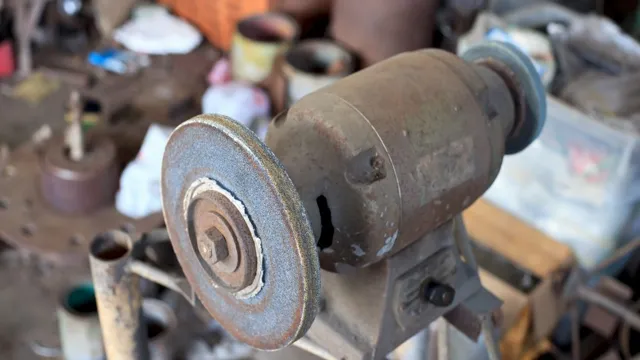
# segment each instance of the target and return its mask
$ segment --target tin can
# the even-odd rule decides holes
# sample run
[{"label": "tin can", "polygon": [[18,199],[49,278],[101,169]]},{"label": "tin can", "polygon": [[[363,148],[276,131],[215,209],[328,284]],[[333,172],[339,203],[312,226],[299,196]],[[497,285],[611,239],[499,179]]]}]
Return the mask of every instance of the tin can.
[{"label": "tin can", "polygon": [[239,21],[233,40],[231,54],[233,80],[247,81],[251,83],[258,83],[266,79],[272,70],[276,57],[288,49],[299,34],[299,27],[293,18],[282,13],[270,12],[249,17]]},{"label": "tin can", "polygon": [[355,67],[355,60],[352,54],[336,43],[328,40],[308,40],[296,45],[289,49],[285,55],[285,62],[283,65],[283,72],[287,80],[287,99],[288,105],[292,104],[304,96],[312,92],[330,84],[352,73]]}]

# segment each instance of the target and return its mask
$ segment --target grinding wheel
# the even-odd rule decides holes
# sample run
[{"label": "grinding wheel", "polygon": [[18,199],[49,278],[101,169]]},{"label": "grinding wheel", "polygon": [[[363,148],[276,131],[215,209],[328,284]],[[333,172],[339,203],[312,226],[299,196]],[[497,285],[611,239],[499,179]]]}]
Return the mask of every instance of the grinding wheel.
[{"label": "grinding wheel", "polygon": [[162,195],[164,216],[175,252],[189,282],[208,311],[234,337],[256,348],[267,350],[279,349],[290,344],[306,333],[317,313],[320,290],[319,264],[313,235],[307,215],[295,187],[274,154],[248,129],[227,117],[211,115],[200,115],[180,125],[170,137],[164,155],[162,173]]}]

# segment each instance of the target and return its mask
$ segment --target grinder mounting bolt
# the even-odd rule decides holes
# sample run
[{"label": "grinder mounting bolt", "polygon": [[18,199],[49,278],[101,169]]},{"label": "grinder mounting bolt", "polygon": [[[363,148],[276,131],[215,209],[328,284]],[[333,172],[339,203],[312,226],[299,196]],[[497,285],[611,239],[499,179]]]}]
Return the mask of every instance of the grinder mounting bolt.
[{"label": "grinder mounting bolt", "polygon": [[444,307],[448,306],[452,304],[455,297],[455,289],[448,285],[430,281],[424,285],[423,290],[423,299],[428,302],[438,307]]}]

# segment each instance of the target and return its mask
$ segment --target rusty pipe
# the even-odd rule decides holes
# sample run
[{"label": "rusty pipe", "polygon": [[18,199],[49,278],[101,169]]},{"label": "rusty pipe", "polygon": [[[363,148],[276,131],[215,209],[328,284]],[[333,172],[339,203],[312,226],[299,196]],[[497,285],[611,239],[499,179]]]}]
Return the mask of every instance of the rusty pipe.
[{"label": "rusty pipe", "polygon": [[142,297],[139,288],[140,279],[138,275],[128,271],[129,256],[133,246],[131,236],[121,231],[110,231],[96,236],[90,248],[90,265],[95,288],[98,312],[107,358],[121,360],[150,360],[146,326],[143,326]]}]

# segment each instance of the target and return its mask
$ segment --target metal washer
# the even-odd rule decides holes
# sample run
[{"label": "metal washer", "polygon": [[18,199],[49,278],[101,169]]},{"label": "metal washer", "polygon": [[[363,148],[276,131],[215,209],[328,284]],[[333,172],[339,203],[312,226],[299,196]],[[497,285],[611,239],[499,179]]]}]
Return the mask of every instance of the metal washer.
[{"label": "metal washer", "polygon": [[[298,193],[284,169],[273,153],[248,129],[227,117],[212,115],[200,115],[180,125],[172,134],[165,149],[162,171],[162,195],[164,216],[173,247],[186,277],[207,310],[226,330],[239,340],[259,349],[270,350],[280,349],[292,343],[306,333],[317,314],[320,289],[319,263],[311,227]],[[199,261],[190,241],[185,213],[184,198],[191,184],[204,177],[214,180],[242,202],[261,242],[263,255],[264,285],[257,294],[247,298],[238,298],[224,289],[215,287],[212,279]]]}]

